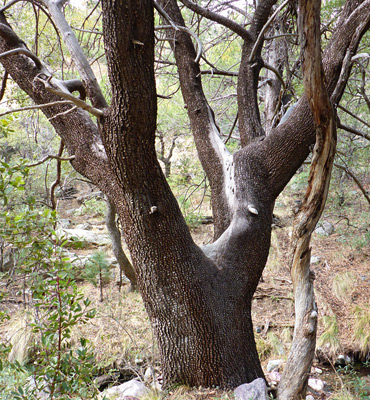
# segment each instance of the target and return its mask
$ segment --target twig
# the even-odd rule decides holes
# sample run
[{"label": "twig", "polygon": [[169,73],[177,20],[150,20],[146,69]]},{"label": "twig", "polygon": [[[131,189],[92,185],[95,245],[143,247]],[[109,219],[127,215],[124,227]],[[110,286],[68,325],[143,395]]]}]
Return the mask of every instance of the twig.
[{"label": "twig", "polygon": [[370,206],[370,198],[365,189],[362,185],[358,178],[356,176],[352,171],[350,171],[348,167],[340,165],[341,164],[334,163],[334,166],[344,171],[352,178],[359,188],[363,194]]},{"label": "twig", "polygon": [[263,67],[273,72],[281,83],[284,91],[286,90],[286,86],[284,81],[282,77],[278,71],[277,69],[270,65],[265,62],[263,63]]},{"label": "twig", "polygon": [[362,123],[368,127],[370,128],[370,124],[356,115],[354,114],[350,111],[344,107],[340,105],[338,105],[338,108],[345,112]]},{"label": "twig", "polygon": [[[196,40],[197,44],[197,53],[196,57],[194,61],[196,63],[198,63],[202,55],[203,51],[203,47],[202,43],[197,35],[188,28],[183,26],[178,25],[176,26],[176,30],[180,30],[188,33],[189,34]],[[172,25],[173,24],[169,25],[165,25],[155,27],[156,30],[167,29],[174,29]]]},{"label": "twig", "polygon": [[40,165],[44,163],[50,159],[55,159],[61,161],[71,161],[75,159],[75,156],[66,157],[62,157],[54,155],[49,155],[44,158],[36,163],[24,166],[27,168],[31,168]]},{"label": "twig", "polygon": [[67,104],[72,104],[74,103],[68,100],[64,100],[62,101],[57,101],[49,103],[42,104],[38,105],[28,106],[16,109],[9,110],[5,112],[1,113],[0,112],[0,117],[13,113],[18,112],[24,111],[31,110],[48,107]]},{"label": "twig", "polygon": [[341,123],[338,123],[337,127],[351,133],[364,138],[370,141],[370,135],[356,129],[351,127],[349,127]]}]

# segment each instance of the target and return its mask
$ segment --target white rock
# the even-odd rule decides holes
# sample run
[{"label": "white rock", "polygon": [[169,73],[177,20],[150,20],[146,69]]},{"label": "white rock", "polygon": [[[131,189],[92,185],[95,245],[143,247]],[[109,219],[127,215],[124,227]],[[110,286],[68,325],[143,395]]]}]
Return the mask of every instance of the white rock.
[{"label": "white rock", "polygon": [[315,400],[313,396],[311,395],[307,395],[305,399],[308,400]]},{"label": "white rock", "polygon": [[324,389],[325,383],[320,379],[310,378],[308,381],[308,386],[312,388],[313,390],[317,391],[321,391]]},{"label": "white rock", "polygon": [[278,359],[276,360],[269,360],[267,367],[267,372],[270,372],[278,368],[283,362],[283,360],[282,359]]},{"label": "white rock", "polygon": [[144,374],[144,380],[145,382],[149,382],[152,381],[155,375],[155,371],[153,367],[149,366],[146,370]]},{"label": "white rock", "polygon": [[118,386],[114,386],[106,390],[99,394],[99,399],[102,400],[104,397],[108,400],[123,400],[125,396],[129,396],[136,397],[140,398],[147,394],[149,390],[143,383],[135,379],[126,382]]},{"label": "white rock", "polygon": [[58,237],[63,237],[67,239],[77,238],[78,240],[87,242],[89,243],[103,246],[111,243],[109,235],[98,233],[92,231],[81,229],[60,229],[56,231]]},{"label": "white rock", "polygon": [[265,382],[263,378],[259,378],[249,383],[247,383],[239,386],[234,390],[235,400],[268,400],[267,387]]},{"label": "white rock", "polygon": [[281,378],[282,375],[277,371],[271,371],[273,372],[269,372],[267,376],[268,377],[270,381],[272,381],[276,383],[280,382]]},{"label": "white rock", "polygon": [[320,262],[321,258],[317,256],[311,256],[310,263],[310,264],[315,265],[313,264],[318,264]]}]

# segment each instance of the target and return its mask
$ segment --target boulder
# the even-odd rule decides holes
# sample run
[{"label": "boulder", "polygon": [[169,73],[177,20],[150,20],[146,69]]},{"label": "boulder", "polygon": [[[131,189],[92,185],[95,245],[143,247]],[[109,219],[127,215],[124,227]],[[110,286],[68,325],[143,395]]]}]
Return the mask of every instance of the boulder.
[{"label": "boulder", "polygon": [[135,379],[126,382],[120,385],[111,387],[112,388],[107,389],[101,393],[100,393],[98,398],[101,400],[104,398],[107,400],[124,400],[130,397],[140,398],[145,396],[150,390],[141,382]]},{"label": "boulder", "polygon": [[105,234],[98,233],[90,230],[82,229],[60,229],[56,231],[58,237],[63,237],[68,240],[72,240],[74,239],[83,242],[100,246],[103,246],[111,243],[109,235]]},{"label": "boulder", "polygon": [[249,383],[238,386],[234,391],[235,399],[238,400],[268,400],[267,386],[263,378],[259,378]]}]

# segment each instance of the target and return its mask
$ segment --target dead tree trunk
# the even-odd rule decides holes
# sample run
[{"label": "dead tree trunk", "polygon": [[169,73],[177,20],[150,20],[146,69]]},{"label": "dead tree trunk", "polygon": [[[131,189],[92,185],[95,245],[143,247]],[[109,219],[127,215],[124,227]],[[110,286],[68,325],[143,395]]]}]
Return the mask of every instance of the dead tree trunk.
[{"label": "dead tree trunk", "polygon": [[307,190],[301,207],[294,220],[290,251],[290,268],[293,285],[295,304],[295,324],[293,341],[285,369],[278,390],[278,400],[300,400],[305,398],[309,373],[314,355],[316,342],[317,319],[318,315],[314,295],[314,276],[310,268],[311,249],[310,242],[312,233],[323,211],[328,192],[336,145],[336,128],[334,111],[325,86],[325,81],[321,58],[320,25],[320,0],[309,2],[300,0],[299,5],[300,12],[299,23],[301,38],[305,95],[308,99],[314,118],[316,130],[316,143],[314,148]]}]

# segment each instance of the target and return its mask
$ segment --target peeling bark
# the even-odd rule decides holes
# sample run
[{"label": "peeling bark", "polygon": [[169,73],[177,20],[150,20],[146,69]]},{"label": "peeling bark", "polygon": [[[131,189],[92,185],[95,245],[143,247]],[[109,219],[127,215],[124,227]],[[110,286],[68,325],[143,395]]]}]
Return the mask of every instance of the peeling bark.
[{"label": "peeling bark", "polygon": [[295,302],[295,324],[293,341],[283,375],[278,388],[278,400],[299,400],[305,398],[309,374],[315,350],[318,312],[315,301],[313,284],[314,276],[310,268],[311,249],[310,242],[312,233],[323,211],[328,192],[336,145],[336,128],[334,112],[325,85],[325,80],[321,57],[320,28],[320,16],[321,0],[309,2],[299,0],[299,26],[301,35],[303,68],[305,94],[309,101],[316,127],[316,142],[313,154],[307,190],[301,207],[294,220],[292,236],[290,247],[290,266]]}]

